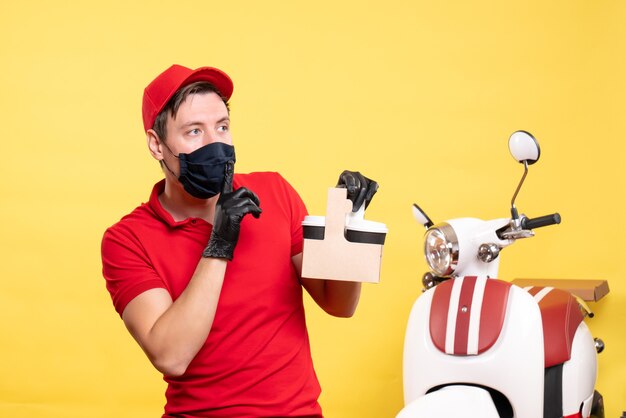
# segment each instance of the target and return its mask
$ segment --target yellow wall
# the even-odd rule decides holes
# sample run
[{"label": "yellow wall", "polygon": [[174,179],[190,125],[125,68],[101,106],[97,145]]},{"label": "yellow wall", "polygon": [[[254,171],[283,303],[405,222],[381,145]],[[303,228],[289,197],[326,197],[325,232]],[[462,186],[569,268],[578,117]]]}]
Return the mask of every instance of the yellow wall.
[{"label": "yellow wall", "polygon": [[508,203],[522,171],[509,155],[506,141],[513,130],[526,129],[537,135],[542,148],[542,160],[533,168],[518,201],[520,209],[533,216],[560,210],[563,225],[539,230],[535,239],[521,242],[503,253],[501,277],[608,278],[612,293],[594,307],[598,315],[589,323],[594,334],[605,339],[607,349],[600,357],[599,390],[604,393],[608,416],[617,417],[626,407],[626,370],[624,234],[624,152],[626,76],[626,1],[583,0],[510,2],[480,0],[471,2],[389,1],[123,1],[103,2],[37,1],[5,2],[0,13],[0,233],[2,237],[0,256],[0,417],[157,417],[162,410],[164,385],[113,310],[100,273],[99,243],[103,230],[148,197],[152,185],[162,175],[145,147],[140,116],[141,91],[150,79],[173,62],[190,66],[215,65],[227,71],[236,82],[232,110],[239,171],[278,170],[300,191],[312,214],[324,212],[326,191],[343,169],[358,169],[380,182],[381,187],[367,217],[386,222],[390,230],[384,252],[382,283],[365,286],[357,315],[348,321],[328,317],[306,300],[315,363],[324,390],[321,400],[328,418],[391,417],[402,408],[401,358],[404,328],[410,307],[420,292],[420,277],[426,267],[420,249],[423,230],[411,218],[410,205],[416,200],[436,221],[459,216],[507,217]]}]

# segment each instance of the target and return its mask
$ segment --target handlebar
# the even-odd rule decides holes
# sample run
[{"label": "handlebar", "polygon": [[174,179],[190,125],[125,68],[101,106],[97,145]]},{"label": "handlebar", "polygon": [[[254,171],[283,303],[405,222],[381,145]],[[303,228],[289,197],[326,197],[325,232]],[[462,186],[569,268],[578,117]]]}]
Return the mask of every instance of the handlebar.
[{"label": "handlebar", "polygon": [[526,230],[531,230],[536,228],[543,227],[551,225],[558,224],[561,222],[561,216],[557,213],[552,214],[534,218],[522,218],[521,223],[522,228]]}]

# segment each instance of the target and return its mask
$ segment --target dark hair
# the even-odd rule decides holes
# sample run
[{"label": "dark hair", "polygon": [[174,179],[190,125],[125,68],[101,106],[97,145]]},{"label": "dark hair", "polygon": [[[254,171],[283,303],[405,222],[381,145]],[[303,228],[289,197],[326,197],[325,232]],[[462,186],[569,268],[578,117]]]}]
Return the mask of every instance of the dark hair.
[{"label": "dark hair", "polygon": [[203,81],[198,81],[185,86],[178,90],[159,113],[155,119],[153,129],[162,141],[166,141],[167,119],[168,113],[174,118],[175,118],[180,106],[190,95],[197,94],[206,94],[212,92],[216,93],[222,100],[226,106],[227,110],[230,111],[227,99],[219,92],[215,86],[210,83]]}]

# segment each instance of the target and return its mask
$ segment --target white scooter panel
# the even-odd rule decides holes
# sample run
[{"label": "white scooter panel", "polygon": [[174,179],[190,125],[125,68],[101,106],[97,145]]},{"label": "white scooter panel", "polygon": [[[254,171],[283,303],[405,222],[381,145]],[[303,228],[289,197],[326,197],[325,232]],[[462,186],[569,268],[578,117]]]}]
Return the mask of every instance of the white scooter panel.
[{"label": "white scooter panel", "polygon": [[[469,383],[492,388],[503,394],[511,403],[515,416],[527,418],[543,418],[544,362],[543,337],[539,307],[532,296],[516,286],[510,286],[504,319],[500,333],[495,343],[478,355],[451,355],[443,352],[434,345],[431,333],[431,305],[436,288],[431,289],[418,298],[413,307],[408,321],[404,352],[404,384],[405,406],[424,396],[432,388],[444,385]],[[483,295],[490,294],[484,288],[496,280],[482,278],[477,281],[472,296],[472,309],[475,315],[480,315],[483,306],[489,306],[490,300],[483,300]],[[449,312],[456,314],[436,321],[457,321],[456,313],[464,311],[464,306],[455,305],[459,301],[457,296],[456,301],[451,301]],[[463,287],[463,278],[456,278],[451,284],[455,287]],[[458,294],[462,291],[453,289],[452,294]],[[480,328],[474,331],[480,334]],[[455,323],[449,325],[454,328]]]}]

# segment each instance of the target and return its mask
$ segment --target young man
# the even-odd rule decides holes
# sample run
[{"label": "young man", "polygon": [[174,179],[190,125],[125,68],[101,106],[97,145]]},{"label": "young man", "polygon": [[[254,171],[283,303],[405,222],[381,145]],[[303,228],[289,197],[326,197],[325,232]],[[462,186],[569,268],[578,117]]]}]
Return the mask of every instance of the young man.
[{"label": "young man", "polygon": [[[349,318],[357,307],[361,283],[308,279],[300,277],[303,241],[301,223],[307,212],[304,204],[293,188],[277,173],[234,174],[235,155],[230,130],[228,102],[233,90],[232,80],[219,69],[204,67],[195,70],[175,65],[162,73],[145,88],[143,100],[143,121],[150,153],[163,167],[165,178],[154,186],[150,199],[105,231],[102,244],[103,274],[115,307],[130,332],[168,384],[164,417],[322,417],[318,400],[320,389],[312,364],[302,299],[303,286],[319,306],[332,315]],[[343,171],[338,186],[347,188],[355,210],[371,200],[379,185],[356,172]]]}]

